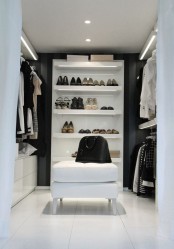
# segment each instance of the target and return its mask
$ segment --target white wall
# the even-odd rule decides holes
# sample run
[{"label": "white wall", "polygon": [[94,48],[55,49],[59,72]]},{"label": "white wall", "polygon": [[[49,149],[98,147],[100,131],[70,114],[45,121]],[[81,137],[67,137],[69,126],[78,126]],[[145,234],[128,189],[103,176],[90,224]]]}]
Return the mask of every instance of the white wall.
[{"label": "white wall", "polygon": [[19,73],[20,69],[20,40],[22,23],[21,18],[21,5],[20,0],[1,0],[0,3],[0,237],[4,237],[8,236],[9,229],[8,228],[9,225],[10,211],[12,199],[12,191],[14,179],[13,180],[15,157],[15,142],[16,120],[17,97],[18,95]]},{"label": "white wall", "polygon": [[159,6],[158,29],[159,27],[157,46],[157,104],[158,102],[157,111],[158,136],[157,139],[157,169],[158,191],[158,205],[160,220],[160,234],[174,239],[174,193],[173,195],[174,187],[174,0],[159,0]]}]

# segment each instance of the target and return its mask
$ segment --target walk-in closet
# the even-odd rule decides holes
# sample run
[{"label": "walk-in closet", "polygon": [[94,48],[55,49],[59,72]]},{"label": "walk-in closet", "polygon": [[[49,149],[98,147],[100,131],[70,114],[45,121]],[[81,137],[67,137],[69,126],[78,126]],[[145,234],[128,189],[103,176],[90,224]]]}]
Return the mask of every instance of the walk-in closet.
[{"label": "walk-in closet", "polygon": [[123,249],[173,249],[174,229],[174,202],[171,194],[173,189],[174,137],[173,129],[174,115],[173,81],[174,47],[174,0],[83,0],[29,0],[1,0],[0,5],[0,35],[1,39],[0,54],[0,104],[1,108],[0,127],[0,249],[58,249]]}]

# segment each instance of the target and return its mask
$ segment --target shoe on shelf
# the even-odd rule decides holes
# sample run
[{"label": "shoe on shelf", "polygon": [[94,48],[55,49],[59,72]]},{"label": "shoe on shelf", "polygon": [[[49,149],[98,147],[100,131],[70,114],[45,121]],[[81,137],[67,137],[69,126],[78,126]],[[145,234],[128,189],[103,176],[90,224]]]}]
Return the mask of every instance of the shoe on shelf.
[{"label": "shoe on shelf", "polygon": [[91,109],[93,110],[97,110],[98,108],[97,103],[97,99],[95,98],[93,98],[92,101]]},{"label": "shoe on shelf", "polygon": [[119,131],[118,131],[114,129],[112,129],[112,134],[119,134]]},{"label": "shoe on shelf", "polygon": [[88,128],[85,133],[90,134],[91,132]]},{"label": "shoe on shelf", "polygon": [[112,86],[112,82],[111,79],[108,79],[107,84],[107,86]]},{"label": "shoe on shelf", "polygon": [[110,129],[109,128],[106,132],[106,134],[112,134],[112,130]]},{"label": "shoe on shelf", "polygon": [[78,77],[76,83],[76,85],[82,85],[81,79]]},{"label": "shoe on shelf", "polygon": [[79,97],[77,100],[77,109],[84,109],[83,99]]},{"label": "shoe on shelf", "polygon": [[68,78],[67,76],[64,76],[63,80],[62,85],[69,85]]},{"label": "shoe on shelf", "polygon": [[96,80],[94,80],[93,85],[95,86],[99,86],[100,85],[98,81]]},{"label": "shoe on shelf", "polygon": [[56,100],[55,105],[56,109],[62,109],[62,105],[63,99],[64,98],[60,97]]},{"label": "shoe on shelf", "polygon": [[114,110],[114,108],[110,106],[106,109],[110,110]]},{"label": "shoe on shelf", "polygon": [[88,84],[87,78],[85,77],[82,82],[82,85],[85,86]]},{"label": "shoe on shelf", "polygon": [[112,86],[118,86],[118,84],[116,80],[114,78],[112,81]]},{"label": "shoe on shelf", "polygon": [[103,80],[100,81],[100,86],[105,86],[105,84]]},{"label": "shoe on shelf", "polygon": [[91,107],[93,103],[92,98],[87,98],[85,108],[87,110],[91,110]]},{"label": "shoe on shelf", "polygon": [[77,152],[78,154],[77,150],[74,154],[73,152],[71,156],[73,157],[77,157]]},{"label": "shoe on shelf", "polygon": [[66,121],[63,126],[62,131],[62,133],[67,133],[68,131],[68,122]]},{"label": "shoe on shelf", "polygon": [[99,129],[95,129],[91,132],[94,134],[99,134],[100,129],[99,131]]},{"label": "shoe on shelf", "polygon": [[76,83],[75,78],[73,76],[70,82],[70,85],[75,85]]},{"label": "shoe on shelf", "polygon": [[99,134],[106,134],[106,130],[102,129],[99,131]]},{"label": "shoe on shelf", "polygon": [[70,99],[67,97],[66,96],[62,102],[62,104],[61,108],[64,109],[69,109],[70,107]]},{"label": "shoe on shelf", "polygon": [[60,77],[59,75],[56,85],[62,85],[63,84],[63,80],[61,75]]},{"label": "shoe on shelf", "polygon": [[87,84],[89,86],[93,86],[94,85],[93,80],[92,78],[89,78]]},{"label": "shoe on shelf", "polygon": [[68,131],[66,132],[70,133],[74,133],[74,127],[72,122],[71,120],[67,128]]},{"label": "shoe on shelf", "polygon": [[102,106],[100,110],[105,110],[109,109],[105,106],[103,106],[103,108]]},{"label": "shoe on shelf", "polygon": [[78,102],[76,97],[75,96],[72,100],[71,107],[71,109],[77,109],[77,102]]},{"label": "shoe on shelf", "polygon": [[80,129],[78,133],[84,133],[84,130],[82,129]]}]

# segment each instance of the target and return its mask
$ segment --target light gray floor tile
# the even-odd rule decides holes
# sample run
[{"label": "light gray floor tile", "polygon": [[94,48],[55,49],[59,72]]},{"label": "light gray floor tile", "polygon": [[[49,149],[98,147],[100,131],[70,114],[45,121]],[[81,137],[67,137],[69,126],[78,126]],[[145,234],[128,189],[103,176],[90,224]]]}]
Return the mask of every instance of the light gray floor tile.
[{"label": "light gray floor tile", "polygon": [[8,239],[0,240],[0,249],[61,249],[130,249],[174,249],[174,242],[161,237],[157,234],[158,228],[158,222],[157,213],[154,200],[152,199],[138,197],[134,194],[130,192],[124,192],[119,194],[117,205],[117,214],[113,216],[112,206],[107,199],[63,199],[63,203],[58,203],[57,215],[52,215],[52,199],[49,191],[35,191],[12,209],[10,231],[10,236]]}]

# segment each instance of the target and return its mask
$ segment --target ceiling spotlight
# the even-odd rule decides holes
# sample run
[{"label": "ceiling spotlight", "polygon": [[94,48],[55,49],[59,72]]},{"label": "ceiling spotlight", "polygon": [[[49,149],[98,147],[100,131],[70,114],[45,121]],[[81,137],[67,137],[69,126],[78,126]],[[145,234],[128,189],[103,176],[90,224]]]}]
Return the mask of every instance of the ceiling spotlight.
[{"label": "ceiling spotlight", "polygon": [[86,24],[90,24],[92,22],[89,20],[85,20],[84,24],[85,23]]},{"label": "ceiling spotlight", "polygon": [[87,42],[91,42],[91,39],[87,38],[89,39],[84,40]]}]

